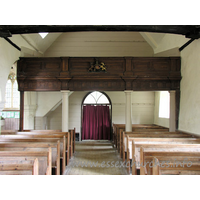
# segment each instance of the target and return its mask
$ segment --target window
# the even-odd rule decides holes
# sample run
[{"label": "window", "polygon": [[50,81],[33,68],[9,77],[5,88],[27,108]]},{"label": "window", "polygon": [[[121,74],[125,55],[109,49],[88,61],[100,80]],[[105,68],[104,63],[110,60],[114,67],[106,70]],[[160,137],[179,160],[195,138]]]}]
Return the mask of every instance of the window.
[{"label": "window", "polygon": [[39,33],[43,40],[47,35],[48,33]]},{"label": "window", "polygon": [[20,101],[20,97],[18,89],[18,86],[15,73],[10,73],[8,77],[8,80],[6,86],[5,103],[5,109],[19,109]]},{"label": "window", "polygon": [[160,96],[159,111],[159,117],[162,118],[169,118],[169,111],[170,99],[169,92],[167,91],[162,91],[160,92]]},{"label": "window", "polygon": [[95,91],[91,93],[90,93],[85,99],[83,103],[84,104],[110,104],[109,100],[108,99],[104,94],[100,92]]}]

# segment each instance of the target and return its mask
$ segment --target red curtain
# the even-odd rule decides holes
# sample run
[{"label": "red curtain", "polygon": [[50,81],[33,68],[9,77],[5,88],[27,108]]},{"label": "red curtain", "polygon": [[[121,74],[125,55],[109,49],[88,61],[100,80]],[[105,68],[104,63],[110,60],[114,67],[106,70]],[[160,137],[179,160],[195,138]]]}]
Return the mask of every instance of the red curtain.
[{"label": "red curtain", "polygon": [[83,139],[101,140],[110,140],[110,121],[109,106],[105,106],[97,105],[98,106],[90,105],[84,105],[83,108],[83,112],[82,131],[82,139],[85,140]]}]

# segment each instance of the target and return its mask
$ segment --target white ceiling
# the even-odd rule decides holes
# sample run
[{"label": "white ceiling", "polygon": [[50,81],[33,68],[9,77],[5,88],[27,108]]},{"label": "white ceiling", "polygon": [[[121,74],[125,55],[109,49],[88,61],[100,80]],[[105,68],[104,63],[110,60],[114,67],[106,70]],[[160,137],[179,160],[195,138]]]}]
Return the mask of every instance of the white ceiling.
[{"label": "white ceiling", "polygon": [[[60,36],[65,33],[49,33],[44,39],[38,34],[24,34],[19,36],[21,36],[23,41],[29,44],[30,47],[41,54],[44,54],[48,49],[58,38]],[[153,50],[158,47],[158,46],[166,34],[162,33],[156,33],[140,32],[141,35],[144,39],[151,47]],[[121,40],[118,38],[119,41],[122,41],[126,40],[126,32],[121,32],[120,34]],[[16,44],[20,47],[22,46],[20,43]],[[135,38],[136,40],[138,39],[136,38]],[[134,36],[134,31],[133,34]]]}]

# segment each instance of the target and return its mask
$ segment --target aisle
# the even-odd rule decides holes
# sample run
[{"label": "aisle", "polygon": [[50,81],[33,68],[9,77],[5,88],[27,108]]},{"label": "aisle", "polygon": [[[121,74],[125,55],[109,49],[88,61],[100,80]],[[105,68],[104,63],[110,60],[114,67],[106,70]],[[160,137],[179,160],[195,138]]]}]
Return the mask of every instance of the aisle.
[{"label": "aisle", "polygon": [[112,145],[110,141],[102,140],[95,140],[97,141],[92,140],[88,140],[86,141],[76,142],[75,152],[74,156],[70,161],[69,165],[66,168],[64,175],[127,175],[126,169],[124,168],[122,160],[119,156],[118,152],[117,151]]}]

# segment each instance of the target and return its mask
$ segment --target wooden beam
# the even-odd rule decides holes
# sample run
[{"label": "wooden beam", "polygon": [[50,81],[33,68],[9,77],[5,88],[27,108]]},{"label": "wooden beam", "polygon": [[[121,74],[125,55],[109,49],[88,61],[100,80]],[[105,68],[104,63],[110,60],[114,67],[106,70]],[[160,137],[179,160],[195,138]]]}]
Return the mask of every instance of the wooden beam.
[{"label": "wooden beam", "polygon": [[184,35],[189,38],[193,38],[197,39],[200,37],[199,33],[200,27],[197,25],[145,25],[1,25],[0,28],[0,37],[9,37],[13,35],[14,34],[26,34],[30,33],[49,32],[67,32],[88,31],[127,31],[146,32],[169,33],[173,34],[177,34]]},{"label": "wooden beam", "polygon": [[19,131],[23,131],[24,117],[24,91],[20,91],[20,124]]},{"label": "wooden beam", "polygon": [[14,47],[18,50],[21,51],[21,48],[19,47],[8,38],[6,37],[3,38],[8,42]]}]

